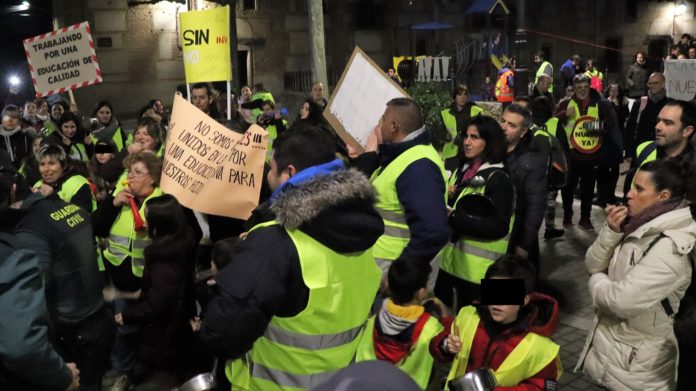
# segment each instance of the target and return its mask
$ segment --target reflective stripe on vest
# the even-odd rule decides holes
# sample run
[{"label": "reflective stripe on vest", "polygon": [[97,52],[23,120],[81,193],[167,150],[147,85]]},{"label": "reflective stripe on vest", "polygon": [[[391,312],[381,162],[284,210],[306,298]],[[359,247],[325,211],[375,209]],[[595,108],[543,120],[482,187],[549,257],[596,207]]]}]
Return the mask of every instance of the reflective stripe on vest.
[{"label": "reflective stripe on vest", "polygon": [[[484,277],[489,266],[497,259],[506,254],[508,248],[510,235],[514,222],[514,213],[510,218],[507,234],[503,238],[496,240],[481,240],[460,234],[455,243],[449,242],[436,256],[441,258],[441,269],[452,275],[475,284],[480,284],[480,280]],[[466,187],[460,193],[454,205],[455,210],[459,202],[467,194],[485,194],[485,185],[478,187]],[[478,170],[494,167],[502,168],[502,163],[493,165],[483,166]],[[504,171],[496,170],[491,172],[486,180],[496,173],[500,173],[509,177]]]},{"label": "reflective stripe on vest", "polygon": [[553,67],[551,63],[547,61],[543,61],[537,70],[535,77],[535,85],[538,84],[539,78],[543,75],[545,74],[544,69],[548,66],[550,66],[552,70],[550,76],[552,80],[549,86],[548,91],[548,92],[553,93]]},{"label": "reflective stripe on vest", "polygon": [[[83,186],[86,185],[89,187],[89,183],[86,178],[80,175],[73,175],[62,183],[60,188],[57,192],[60,199],[68,203],[72,203],[72,199]],[[92,195],[91,197],[91,209],[87,212],[93,212],[96,208],[96,201]],[[40,180],[34,184],[33,188],[40,188],[44,181]],[[91,188],[89,192],[91,194]]]},{"label": "reflective stripe on vest", "polygon": [[[457,128],[456,120],[455,116],[450,113],[450,108],[441,111],[441,115],[445,126],[449,132],[452,140],[448,142],[443,146],[442,156],[441,154],[443,160],[457,156],[458,152],[458,147],[455,143],[459,130]],[[473,105],[470,110],[470,117],[472,118],[482,113],[482,109],[480,107]],[[461,129],[462,133],[467,130]]]},{"label": "reflective stripe on vest", "polygon": [[[297,250],[304,284],[309,288],[309,297],[306,308],[296,315],[288,318],[273,317],[263,336],[256,340],[248,356],[251,374],[250,389],[255,390],[280,389],[309,389],[328,379],[338,370],[349,365],[353,359],[381,278],[381,274],[372,257],[370,250],[347,254],[337,253],[299,230],[285,228]],[[257,225],[250,233],[257,229],[277,224],[275,221]]]},{"label": "reflective stripe on vest", "polygon": [[[657,148],[654,148],[641,162],[639,158],[639,161],[637,163],[639,168],[640,167],[644,164],[651,161],[657,160]],[[636,151],[636,155],[637,159],[640,157],[644,149],[648,147],[651,144],[656,142],[652,141],[647,141],[642,143],[637,147]]]},{"label": "reflective stripe on vest", "polygon": [[80,142],[72,143],[69,150],[68,157],[76,161],[89,162],[89,157],[86,151],[85,145]]},{"label": "reflective stripe on vest", "polygon": [[[426,389],[430,379],[434,360],[429,351],[429,347],[431,339],[438,335],[444,329],[440,322],[434,317],[430,316],[423,327],[417,341],[411,348],[407,355],[394,365],[407,374],[419,385],[421,389]],[[372,360],[377,360],[374,349],[374,341],[373,337],[375,317],[373,316],[368,322],[366,327],[356,354],[356,362]]]},{"label": "reflective stripe on vest", "polygon": [[[558,355],[560,347],[549,338],[530,332],[520,342],[493,373],[499,386],[504,387],[512,387],[533,376],[549,365],[555,359],[558,366],[556,381],[561,377],[562,367]],[[461,309],[454,323],[459,327],[462,346],[461,351],[456,355],[447,379],[449,381],[465,374],[473,342],[480,319],[474,306],[468,306]]]},{"label": "reflective stripe on vest", "polygon": [[[404,213],[403,207],[399,201],[396,189],[396,182],[405,169],[414,162],[421,159],[428,159],[438,166],[442,175],[444,186],[445,178],[443,163],[435,149],[430,145],[416,145],[403,152],[385,167],[379,169],[372,174],[371,181],[378,193],[378,201],[375,206],[382,217],[385,225],[385,232],[378,240],[373,248],[373,254],[376,259],[387,261],[393,261],[399,257],[410,241],[410,233]],[[442,198],[447,198],[445,193]]]},{"label": "reflective stripe on vest", "polygon": [[[564,126],[565,131],[568,143],[570,149],[575,149],[572,144],[571,139],[572,133],[576,123],[577,119],[581,117],[580,113],[579,108],[573,99],[571,99],[568,104],[568,107],[572,107],[574,111],[574,115],[568,118]],[[588,106],[587,112],[586,116],[592,117],[599,120],[599,109],[598,104]]]},{"label": "reflective stripe on vest", "polygon": [[[278,137],[278,134],[277,129],[275,125],[270,125],[265,129],[268,133],[268,140],[266,156],[266,162],[270,162],[273,152],[273,144],[274,140]],[[282,120],[283,124],[287,127],[287,122],[286,120]]]},{"label": "reflective stripe on vest", "polygon": [[[134,221],[132,211],[128,205],[123,205],[116,219],[112,225],[107,243],[107,247],[104,252],[104,257],[108,262],[117,267],[120,266],[127,257],[131,256],[131,271],[137,277],[142,277],[145,264],[144,254],[144,250],[149,243],[148,235],[146,230],[138,232],[134,231]],[[162,190],[158,187],[141,203],[139,210],[142,219],[145,220],[144,212],[145,206],[150,199],[162,195]]]}]

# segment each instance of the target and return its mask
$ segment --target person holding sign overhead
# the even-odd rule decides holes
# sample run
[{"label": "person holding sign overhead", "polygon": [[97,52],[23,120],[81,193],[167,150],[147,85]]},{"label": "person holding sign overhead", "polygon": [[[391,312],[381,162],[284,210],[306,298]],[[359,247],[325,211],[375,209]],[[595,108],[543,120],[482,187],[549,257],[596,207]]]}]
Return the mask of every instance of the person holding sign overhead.
[{"label": "person holding sign overhead", "polygon": [[[356,157],[355,164],[368,174],[379,195],[378,210],[384,221],[385,232],[374,246],[373,254],[383,273],[387,271],[392,261],[401,258],[430,263],[447,242],[450,236],[447,218],[445,174],[442,159],[430,143],[430,133],[425,127],[421,110],[417,103],[409,98],[394,98],[389,102],[365,149],[366,153]],[[428,285],[430,291],[434,285],[437,265],[434,265]]]},{"label": "person holding sign overhead", "polygon": [[562,195],[564,214],[563,225],[570,228],[573,224],[572,218],[573,214],[572,206],[574,193],[579,183],[581,196],[581,213],[579,225],[583,230],[594,231],[594,227],[590,221],[590,215],[596,178],[596,170],[604,137],[611,137],[615,144],[622,148],[622,138],[609,102],[603,99],[597,91],[590,88],[590,78],[584,74],[578,74],[573,77],[574,94],[571,99],[560,102],[555,114],[566,131],[557,133],[558,142],[569,152],[569,172],[568,183],[562,190]]}]

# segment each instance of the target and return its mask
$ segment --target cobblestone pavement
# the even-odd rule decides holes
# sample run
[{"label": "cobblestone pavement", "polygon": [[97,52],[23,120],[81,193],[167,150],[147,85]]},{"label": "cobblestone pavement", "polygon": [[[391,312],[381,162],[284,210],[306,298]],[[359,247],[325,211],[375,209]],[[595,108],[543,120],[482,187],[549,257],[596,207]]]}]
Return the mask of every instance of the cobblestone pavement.
[{"label": "cobblestone pavement", "polygon": [[[584,266],[584,256],[587,249],[595,239],[596,233],[583,231],[576,225],[579,218],[579,201],[575,199],[574,208],[574,226],[570,228],[565,228],[565,234],[561,238],[550,240],[543,240],[544,227],[540,230],[541,272],[541,279],[560,293],[559,301],[561,310],[560,319],[560,325],[552,339],[561,346],[561,359],[564,371],[559,383],[559,388],[565,390],[603,390],[595,385],[587,376],[581,373],[574,373],[573,370],[584,345],[587,334],[592,325],[594,314],[587,286],[588,276]],[[605,212],[597,206],[593,206],[591,219],[597,232],[605,221]],[[556,227],[562,227],[562,218],[563,214],[559,196],[556,217]]]}]

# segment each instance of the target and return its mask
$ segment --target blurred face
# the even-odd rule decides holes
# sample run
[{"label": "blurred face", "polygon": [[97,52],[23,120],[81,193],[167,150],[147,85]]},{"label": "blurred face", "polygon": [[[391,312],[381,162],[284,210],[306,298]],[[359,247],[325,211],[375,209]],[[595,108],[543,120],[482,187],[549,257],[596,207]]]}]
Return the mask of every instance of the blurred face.
[{"label": "blurred face", "polygon": [[577,83],[574,83],[575,96],[578,100],[582,100],[586,99],[589,95],[590,89],[590,84],[586,82],[581,82]]},{"label": "blurred face", "polygon": [[390,68],[389,68],[387,72],[387,74],[389,77],[393,77],[395,74],[395,73],[394,69]]},{"label": "blurred face", "polygon": [[164,108],[162,103],[160,100],[156,100],[154,104],[153,103],[153,108],[156,113],[160,114],[164,113]]},{"label": "blurred face", "polygon": [[146,126],[137,129],[134,135],[134,141],[141,144],[144,149],[154,152],[156,146],[156,142],[154,138],[149,135],[148,130]]},{"label": "blurred face", "polygon": [[689,47],[688,54],[688,58],[691,59],[696,59],[696,48],[692,48],[694,47],[690,48]]},{"label": "blurred face", "polygon": [[252,93],[251,89],[247,86],[246,86],[241,89],[241,94],[244,99],[248,99],[251,97]]},{"label": "blurred face", "polygon": [[508,148],[516,146],[524,135],[528,129],[523,126],[524,118],[522,115],[516,113],[512,113],[506,110],[501,117],[500,124],[505,134]]},{"label": "blurred face", "polygon": [[392,134],[394,129],[396,125],[396,121],[394,113],[391,107],[388,106],[380,119],[379,125],[382,138],[383,142],[392,142],[394,138]]},{"label": "blurred face", "polygon": [[648,88],[651,95],[661,92],[665,87],[665,80],[663,77],[656,75],[651,75],[647,83]]},{"label": "blurred face", "polygon": [[138,162],[133,163],[128,171],[128,185],[133,195],[137,197],[145,197],[153,191],[153,180],[146,166],[143,162],[138,161]]},{"label": "blurred face", "polygon": [[317,83],[312,86],[312,95],[314,100],[320,100],[323,98],[323,94],[324,88],[322,83]]},{"label": "blurred face", "polygon": [[668,150],[675,147],[679,146],[693,134],[694,130],[693,126],[684,127],[681,121],[682,108],[675,106],[664,106],[658,115],[658,121],[655,127],[655,141],[657,145]]},{"label": "blurred face", "polygon": [[207,90],[204,88],[196,88],[192,90],[191,101],[197,108],[206,113],[208,113],[210,104],[212,103],[213,98],[207,95]]},{"label": "blurred face", "polygon": [[33,141],[32,146],[32,152],[33,152],[35,157],[37,157],[43,140],[43,137],[38,137]]},{"label": "blurred face", "polygon": [[42,101],[40,104],[40,106],[38,108],[38,114],[42,115],[46,115],[48,112],[48,104],[46,101]]},{"label": "blurred face", "polygon": [[16,128],[19,122],[19,121],[15,116],[9,115],[4,115],[2,119],[2,126],[6,129],[10,130]]},{"label": "blurred face", "polygon": [[535,55],[534,58],[534,62],[537,63],[541,63],[541,59],[540,57]]},{"label": "blurred face", "polygon": [[97,112],[97,118],[102,125],[108,125],[110,122],[112,117],[112,113],[108,106],[102,106]]},{"label": "blurred face", "polygon": [[538,89],[543,93],[547,92],[550,84],[550,79],[546,77],[540,77],[538,83]]},{"label": "blurred face", "polygon": [[670,192],[665,190],[661,191],[657,191],[653,182],[652,173],[638,170],[634,178],[632,187],[627,196],[628,200],[628,205],[629,215],[634,216],[659,201],[662,201],[670,198]]},{"label": "blurred face", "polygon": [[463,108],[466,104],[468,101],[468,94],[463,92],[455,96],[455,102],[458,107]]},{"label": "blurred face", "polygon": [[641,65],[645,63],[645,58],[642,53],[638,53],[636,56],[636,63],[641,64]]},{"label": "blurred face", "polygon": [[573,87],[574,86],[568,86],[566,89],[565,97],[566,96],[568,98],[572,97],[575,91]]},{"label": "blurred face", "polygon": [[68,121],[64,123],[63,123],[61,127],[61,131],[66,138],[72,139],[75,135],[77,130],[77,126],[75,122],[73,121]]},{"label": "blurred face", "polygon": [[587,68],[591,70],[592,69],[594,68],[593,62],[592,60],[588,60],[587,63]]},{"label": "blurred face", "polygon": [[309,115],[310,111],[310,107],[309,103],[305,102],[304,102],[300,110],[300,118],[303,119],[307,119]]},{"label": "blurred face", "polygon": [[619,94],[619,90],[620,92],[618,85],[612,85],[609,90],[609,96],[612,98],[617,98]]},{"label": "blurred face", "polygon": [[61,117],[64,112],[64,109],[62,105],[58,104],[54,104],[51,108],[51,117],[56,121]]},{"label": "blurred face", "polygon": [[63,175],[64,170],[59,161],[53,157],[47,156],[42,159],[39,163],[39,169],[43,182],[46,184],[52,185],[56,183]]},{"label": "blurred face", "polygon": [[37,107],[35,103],[31,102],[30,103],[26,103],[24,107],[24,112],[25,116],[31,118],[36,116],[37,112]]},{"label": "blurred face", "polygon": [[474,159],[480,157],[484,150],[486,146],[486,142],[480,135],[479,131],[476,126],[470,125],[463,136],[463,140],[464,154],[467,159]]}]

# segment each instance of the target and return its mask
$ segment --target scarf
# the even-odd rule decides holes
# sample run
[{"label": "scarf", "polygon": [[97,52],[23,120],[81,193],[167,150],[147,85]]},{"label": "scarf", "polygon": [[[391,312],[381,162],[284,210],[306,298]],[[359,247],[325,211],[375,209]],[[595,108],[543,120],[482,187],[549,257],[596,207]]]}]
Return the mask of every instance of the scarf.
[{"label": "scarf", "polygon": [[470,163],[463,173],[462,177],[460,181],[460,186],[466,181],[474,177],[479,170],[483,163],[478,157],[471,162]]},{"label": "scarf", "polygon": [[108,141],[112,139],[120,124],[116,118],[112,116],[110,123],[104,127],[96,130],[90,133],[100,141]]},{"label": "scarf", "polygon": [[622,230],[626,237],[643,225],[664,214],[683,206],[682,204],[684,200],[680,198],[668,199],[668,200],[657,202],[633,216],[629,217],[623,225]]},{"label": "scarf", "polygon": [[308,181],[320,175],[326,175],[332,172],[345,169],[345,163],[339,159],[335,159],[335,160],[322,164],[306,168],[300,171],[283,183],[273,192],[269,200],[271,204],[277,200],[283,192],[298,186],[302,184],[303,182]]},{"label": "scarf", "polygon": [[420,317],[424,312],[424,307],[419,305],[401,306],[396,304],[389,298],[384,300],[382,307],[378,315],[380,327],[384,334],[393,336],[399,334],[408,327],[417,322]]}]

